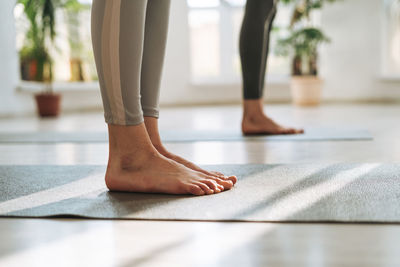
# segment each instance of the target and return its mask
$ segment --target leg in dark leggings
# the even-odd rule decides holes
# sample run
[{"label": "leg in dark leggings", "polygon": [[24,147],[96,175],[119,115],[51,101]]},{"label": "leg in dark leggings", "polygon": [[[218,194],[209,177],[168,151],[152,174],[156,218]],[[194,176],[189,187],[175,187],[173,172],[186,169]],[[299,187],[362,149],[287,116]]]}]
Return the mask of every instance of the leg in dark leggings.
[{"label": "leg in dark leggings", "polygon": [[240,36],[240,53],[242,66],[243,84],[243,89],[244,99],[260,99],[263,95],[264,79],[269,47],[269,41],[270,31],[272,27],[272,23],[276,13],[276,5],[274,0],[248,0],[247,3]]},{"label": "leg in dark leggings", "polygon": [[294,134],[304,132],[300,129],[288,128],[281,126],[264,114],[263,107],[263,102],[262,100],[268,54],[269,50],[270,34],[272,28],[272,24],[276,14],[276,7],[278,0],[247,0],[244,18],[240,35],[240,54],[242,66],[243,88],[243,109],[242,132],[245,134]]}]

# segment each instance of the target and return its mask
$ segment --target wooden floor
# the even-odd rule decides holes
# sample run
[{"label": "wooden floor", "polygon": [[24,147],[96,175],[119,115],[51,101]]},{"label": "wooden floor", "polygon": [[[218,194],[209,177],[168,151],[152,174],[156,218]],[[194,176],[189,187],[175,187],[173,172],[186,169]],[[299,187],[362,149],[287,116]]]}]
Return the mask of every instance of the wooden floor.
[{"label": "wooden floor", "polygon": [[[400,225],[354,224],[229,223],[107,220],[27,219],[0,219],[0,266],[241,266],[400,266]],[[400,105],[327,105],[316,108],[294,108],[288,105],[274,105],[265,107],[269,114],[284,124],[296,126],[359,127],[369,129],[374,137],[374,141],[298,142],[203,142],[166,145],[170,150],[200,164],[256,163],[341,162],[400,162]],[[106,164],[108,148],[106,144],[0,144],[0,164],[58,164],[62,165],[79,164]],[[172,108],[162,109],[160,123],[162,129],[177,129],[187,127],[195,129],[235,129],[239,127],[241,111],[239,105],[218,107]],[[106,129],[101,113],[67,114],[56,120],[39,120],[35,118],[0,119],[0,131],[36,131],[57,130],[62,131],[77,130],[88,131]]]}]

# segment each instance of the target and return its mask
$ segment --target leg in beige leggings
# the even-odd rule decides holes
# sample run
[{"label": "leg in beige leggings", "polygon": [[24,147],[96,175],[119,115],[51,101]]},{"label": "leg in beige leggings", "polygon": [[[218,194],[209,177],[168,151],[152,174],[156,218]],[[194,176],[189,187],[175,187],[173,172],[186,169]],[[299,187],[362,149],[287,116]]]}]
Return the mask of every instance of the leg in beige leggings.
[{"label": "leg in beige leggings", "polygon": [[142,64],[141,73],[141,103],[144,116],[158,118],[159,114],[159,109],[158,105],[159,101],[159,94],[162,70],[164,59],[167,36],[168,28],[169,16],[170,0],[150,0],[148,3],[146,13],[145,32]]},{"label": "leg in beige leggings", "polygon": [[143,122],[143,118],[142,109],[140,103],[140,79],[144,32],[145,13],[147,1],[143,0],[134,1],[118,0],[109,1],[105,0],[97,0],[93,2],[92,17],[92,36],[94,52],[101,90],[104,108],[105,118],[106,122],[110,124],[123,125],[137,125]]},{"label": "leg in beige leggings", "polygon": [[[160,154],[152,144],[144,124],[140,93],[146,91],[146,88],[141,88],[140,78],[143,72],[142,65],[144,54],[144,46],[146,38],[145,27],[148,16],[147,10],[149,5],[153,0],[94,0],[92,12],[92,36],[94,53],[97,67],[103,102],[106,122],[108,123],[109,137],[109,158],[106,175],[106,184],[110,190],[138,192],[149,192],[179,194],[192,194],[199,195],[217,193],[231,188],[236,181],[236,177],[218,177],[214,175],[208,175],[188,168]],[[163,30],[167,27],[160,26],[153,29],[160,34],[166,34]],[[167,15],[155,12],[151,17],[162,17]],[[154,0],[153,4],[163,2]],[[162,9],[157,9],[161,12],[168,12]],[[151,93],[148,97],[151,101]]]}]

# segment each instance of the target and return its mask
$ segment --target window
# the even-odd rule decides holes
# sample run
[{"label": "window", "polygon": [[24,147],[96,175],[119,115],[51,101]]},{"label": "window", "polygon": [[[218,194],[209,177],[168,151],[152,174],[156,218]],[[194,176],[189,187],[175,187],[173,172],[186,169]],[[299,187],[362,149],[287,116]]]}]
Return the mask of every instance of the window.
[{"label": "window", "polygon": [[385,0],[384,3],[383,29],[384,33],[383,44],[383,48],[382,52],[383,54],[382,67],[384,76],[393,77],[400,77],[400,0]]},{"label": "window", "polygon": [[[239,36],[246,0],[187,0],[189,11],[190,49],[192,80],[197,81],[229,81],[239,81],[241,69],[239,53]],[[289,58],[274,55],[273,51],[278,35],[274,30],[271,35],[270,53],[268,61],[268,76],[273,77],[288,76],[290,71],[290,62]],[[287,26],[290,11],[288,7],[284,6],[279,6],[279,11],[274,22],[274,27],[283,28]]]}]

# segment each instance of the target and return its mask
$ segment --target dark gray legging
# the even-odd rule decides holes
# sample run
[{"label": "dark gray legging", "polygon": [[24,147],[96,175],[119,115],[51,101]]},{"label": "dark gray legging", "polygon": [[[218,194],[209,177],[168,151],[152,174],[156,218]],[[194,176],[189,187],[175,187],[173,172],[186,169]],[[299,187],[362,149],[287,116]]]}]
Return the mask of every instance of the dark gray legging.
[{"label": "dark gray legging", "polygon": [[240,54],[242,67],[243,85],[243,93],[244,99],[260,99],[263,95],[264,82],[269,48],[269,38],[272,25],[276,12],[276,5],[279,0],[247,0],[240,36]]}]

